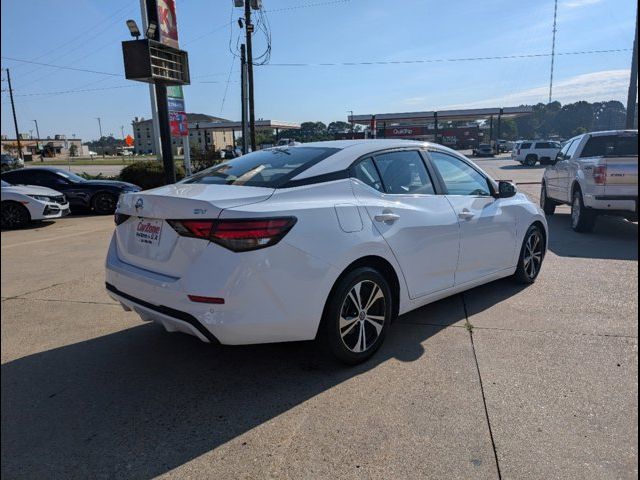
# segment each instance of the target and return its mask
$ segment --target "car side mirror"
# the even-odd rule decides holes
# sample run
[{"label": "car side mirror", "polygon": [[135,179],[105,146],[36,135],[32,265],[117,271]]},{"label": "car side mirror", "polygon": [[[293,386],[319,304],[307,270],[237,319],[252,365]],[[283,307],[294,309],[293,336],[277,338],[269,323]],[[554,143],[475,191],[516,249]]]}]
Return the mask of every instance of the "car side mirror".
[{"label": "car side mirror", "polygon": [[517,188],[515,184],[509,181],[499,181],[498,186],[498,198],[509,198],[514,196],[517,192]]}]

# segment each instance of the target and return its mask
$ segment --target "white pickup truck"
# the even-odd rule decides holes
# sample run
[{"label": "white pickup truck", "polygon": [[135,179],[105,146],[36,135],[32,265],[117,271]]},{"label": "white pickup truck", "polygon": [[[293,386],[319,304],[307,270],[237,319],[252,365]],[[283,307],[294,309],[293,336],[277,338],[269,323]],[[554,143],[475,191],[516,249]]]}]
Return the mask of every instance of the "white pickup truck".
[{"label": "white pickup truck", "polygon": [[633,221],[638,221],[638,130],[620,130],[586,133],[575,137],[567,141],[555,158],[544,163],[548,165],[544,173],[541,186],[540,205],[547,215],[553,215],[557,204],[570,204],[572,228],[579,232],[588,232],[593,230],[598,215],[608,215],[621,216]]}]

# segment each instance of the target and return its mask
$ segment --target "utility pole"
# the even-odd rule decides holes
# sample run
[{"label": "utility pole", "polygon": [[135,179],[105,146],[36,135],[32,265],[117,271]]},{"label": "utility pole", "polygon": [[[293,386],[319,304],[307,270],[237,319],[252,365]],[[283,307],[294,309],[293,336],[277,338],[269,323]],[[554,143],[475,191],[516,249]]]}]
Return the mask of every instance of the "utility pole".
[{"label": "utility pole", "polygon": [[256,151],[255,119],[254,106],[254,93],[253,70],[252,43],[252,35],[254,30],[254,26],[251,22],[251,0],[244,0],[245,14],[246,51],[247,56],[248,84],[249,110],[249,126],[251,141],[251,145],[252,151]]},{"label": "utility pole", "polygon": [[249,135],[247,117],[248,96],[247,87],[247,65],[245,44],[241,44],[241,49],[241,117],[242,139],[242,150],[243,154],[248,153],[248,147]]},{"label": "utility pole", "polygon": [[[37,152],[40,152],[40,144],[39,146],[40,136],[39,129],[37,120],[34,119],[33,122],[35,123],[37,139],[36,144],[36,148]],[[43,157],[42,152],[40,156],[41,162],[43,161]]]},{"label": "utility pole", "polygon": [[548,103],[551,103],[552,99],[553,79],[554,70],[555,48],[556,29],[557,9],[557,0],[555,0],[554,7],[554,17],[553,26],[552,43],[551,60],[550,81],[549,92],[549,96]]},{"label": "utility pole", "polygon": [[8,86],[13,116],[15,130],[16,134],[16,138],[18,150],[18,155],[20,159],[23,159],[22,147],[21,144],[16,115],[11,82],[9,69],[6,69]]},{"label": "utility pole", "polygon": [[633,49],[631,69],[626,112],[626,129],[633,129],[636,111],[637,95],[638,62],[638,50],[637,46],[638,38],[638,33],[637,16],[636,21],[635,36],[633,45]]},{"label": "utility pole", "polygon": [[124,126],[121,126],[121,137],[124,141],[125,138],[124,133]]},{"label": "utility pole", "polygon": [[100,141],[100,145],[102,150],[102,154],[103,160],[105,157],[105,153],[103,137],[101,125],[101,119],[100,117],[96,117],[97,120],[99,125]]}]

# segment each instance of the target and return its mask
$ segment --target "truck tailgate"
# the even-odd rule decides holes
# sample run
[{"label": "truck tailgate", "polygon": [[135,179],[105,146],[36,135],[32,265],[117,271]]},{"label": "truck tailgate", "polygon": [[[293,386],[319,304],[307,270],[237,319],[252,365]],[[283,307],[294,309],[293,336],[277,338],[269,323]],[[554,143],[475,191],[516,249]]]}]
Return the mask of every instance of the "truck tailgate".
[{"label": "truck tailgate", "polygon": [[606,166],[605,194],[610,195],[638,195],[638,156],[621,156],[619,157],[605,157],[603,160]]}]

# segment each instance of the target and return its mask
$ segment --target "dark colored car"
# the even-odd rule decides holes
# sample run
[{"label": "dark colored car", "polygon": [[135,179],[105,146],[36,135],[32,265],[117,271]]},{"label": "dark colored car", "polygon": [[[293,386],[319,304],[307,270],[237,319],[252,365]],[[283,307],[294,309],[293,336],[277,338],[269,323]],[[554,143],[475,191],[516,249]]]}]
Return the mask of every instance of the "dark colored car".
[{"label": "dark colored car", "polygon": [[489,144],[480,144],[477,148],[473,150],[473,156],[478,157],[490,157],[494,156],[494,152],[492,146]]},{"label": "dark colored car", "polygon": [[2,179],[14,185],[35,185],[47,187],[64,193],[68,200],[72,211],[82,209],[90,209],[99,214],[109,214],[115,211],[118,198],[121,193],[139,191],[140,187],[130,183],[108,180],[88,180],[71,172],[57,168],[40,167],[36,168],[24,168],[2,173]]}]

